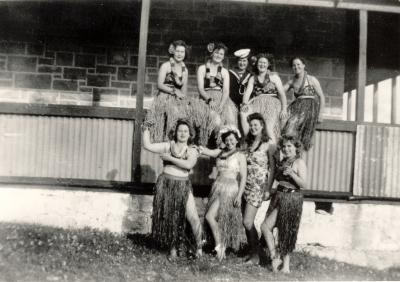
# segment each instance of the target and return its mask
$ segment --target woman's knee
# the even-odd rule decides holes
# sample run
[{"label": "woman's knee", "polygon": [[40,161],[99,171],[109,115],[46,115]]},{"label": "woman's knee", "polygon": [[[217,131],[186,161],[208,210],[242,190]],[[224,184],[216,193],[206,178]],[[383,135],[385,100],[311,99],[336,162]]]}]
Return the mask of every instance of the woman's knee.
[{"label": "woman's knee", "polygon": [[244,218],[243,221],[243,225],[246,230],[251,230],[254,226],[254,220],[249,218]]}]

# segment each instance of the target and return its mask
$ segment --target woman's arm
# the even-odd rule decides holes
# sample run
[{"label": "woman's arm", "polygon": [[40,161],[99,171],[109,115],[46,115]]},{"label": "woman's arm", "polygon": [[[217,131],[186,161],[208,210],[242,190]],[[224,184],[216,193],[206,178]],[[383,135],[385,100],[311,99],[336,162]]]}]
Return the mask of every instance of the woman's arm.
[{"label": "woman's arm", "polygon": [[149,128],[145,128],[142,135],[142,142],[143,148],[154,153],[163,153],[165,152],[168,145],[168,143],[152,143],[150,140],[150,133],[148,129]]},{"label": "woman's arm", "polygon": [[269,175],[267,185],[267,192],[271,193],[273,186],[274,181],[275,179],[276,161],[275,157],[276,151],[277,149],[275,144],[271,144],[268,149],[267,155],[268,153],[269,167]]},{"label": "woman's arm", "polygon": [[278,75],[274,74],[273,76],[272,74],[270,78],[273,83],[274,83],[276,87],[278,92],[278,96],[282,106],[281,114],[281,118],[282,118],[286,117],[287,113],[287,101],[284,88],[283,87],[280,77]]},{"label": "woman's arm", "polygon": [[241,205],[241,201],[243,193],[244,193],[247,176],[247,163],[245,155],[241,153],[239,153],[239,177],[240,175],[239,189],[236,197],[234,201],[234,206],[236,207],[240,207]]},{"label": "woman's arm", "polygon": [[201,154],[215,158],[220,154],[222,150],[220,149],[212,149],[214,150],[209,149],[206,147],[201,146],[199,147],[200,151]]},{"label": "woman's arm", "polygon": [[171,94],[171,95],[175,95],[174,90],[175,89],[171,87],[164,84],[165,78],[168,71],[169,63],[170,62],[166,62],[162,64],[159,70],[158,75],[157,86],[160,91]]},{"label": "woman's arm", "polygon": [[286,83],[285,83],[283,87],[286,94],[289,90],[291,85],[292,85],[293,81],[292,79],[290,80]]},{"label": "woman's arm", "polygon": [[210,98],[209,96],[204,89],[204,85],[205,69],[205,65],[201,65],[198,69],[197,74],[197,80],[198,90],[201,98],[202,98],[206,101]]},{"label": "woman's arm", "polygon": [[225,104],[229,96],[229,90],[230,80],[229,73],[226,68],[222,68],[221,75],[222,73],[223,85],[223,90],[222,88],[223,93],[219,107],[219,110],[222,111],[223,107]]},{"label": "woman's arm", "polygon": [[188,151],[188,157],[185,161],[184,159],[179,159],[172,156],[168,153],[162,154],[161,157],[164,161],[168,161],[181,168],[189,170],[193,168],[195,165],[197,161],[198,155],[197,150],[192,148],[189,148]]},{"label": "woman's arm", "polygon": [[305,163],[303,159],[298,159],[292,164],[296,166],[293,168],[289,168],[291,167],[286,168],[283,173],[285,175],[289,175],[296,183],[301,189],[305,189],[307,185],[307,168]]},{"label": "woman's arm", "polygon": [[243,104],[247,104],[248,103],[252,92],[253,92],[254,84],[254,76],[253,76],[249,78],[249,80],[244,96],[243,94],[243,98],[242,102]]},{"label": "woman's arm", "polygon": [[325,105],[325,98],[321,87],[319,82],[315,77],[311,76],[312,83],[316,92],[318,95],[320,99],[320,106],[319,113],[319,117],[318,117],[320,122],[322,122],[323,118],[322,119],[322,115]]}]

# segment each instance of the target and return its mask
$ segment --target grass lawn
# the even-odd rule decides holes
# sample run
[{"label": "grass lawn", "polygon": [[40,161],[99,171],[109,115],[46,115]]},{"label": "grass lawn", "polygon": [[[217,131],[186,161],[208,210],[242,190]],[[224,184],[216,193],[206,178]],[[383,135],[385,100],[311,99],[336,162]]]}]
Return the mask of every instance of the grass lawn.
[{"label": "grass lawn", "polygon": [[256,266],[247,266],[242,263],[242,258],[232,253],[227,256],[227,260],[220,263],[211,255],[206,253],[203,258],[195,260],[191,259],[180,259],[176,262],[170,262],[166,259],[166,255],[150,247],[150,242],[147,236],[137,234],[128,236],[117,235],[90,229],[72,230],[32,225],[0,223],[0,281],[228,281],[249,280],[253,281],[300,280],[400,280],[400,269],[390,269],[383,271],[360,267],[331,260],[315,257],[303,252],[297,252],[293,254],[292,263],[292,270],[290,274],[272,273],[268,267]]}]

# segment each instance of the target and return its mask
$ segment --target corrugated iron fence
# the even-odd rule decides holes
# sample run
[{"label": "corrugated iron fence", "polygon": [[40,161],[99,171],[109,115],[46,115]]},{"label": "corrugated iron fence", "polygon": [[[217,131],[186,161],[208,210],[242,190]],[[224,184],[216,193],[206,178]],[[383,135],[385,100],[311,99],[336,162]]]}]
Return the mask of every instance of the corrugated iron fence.
[{"label": "corrugated iron fence", "polygon": [[[3,112],[0,116],[0,178],[16,181],[22,177],[60,179],[81,179],[99,181],[119,181],[128,183],[132,181],[132,157],[134,129],[134,119],[126,115],[105,117],[75,116],[60,116],[56,114],[11,114]],[[400,156],[400,127],[377,125],[357,125],[353,122],[327,121],[320,125],[315,135],[314,146],[304,157],[309,171],[309,190],[327,195],[337,193],[360,196],[400,198],[399,180]],[[141,150],[141,182],[152,183],[161,172],[162,165],[158,155]],[[194,185],[208,185],[212,182],[208,177],[212,169],[212,162],[207,158],[200,158],[197,165],[193,170],[192,179]]]}]

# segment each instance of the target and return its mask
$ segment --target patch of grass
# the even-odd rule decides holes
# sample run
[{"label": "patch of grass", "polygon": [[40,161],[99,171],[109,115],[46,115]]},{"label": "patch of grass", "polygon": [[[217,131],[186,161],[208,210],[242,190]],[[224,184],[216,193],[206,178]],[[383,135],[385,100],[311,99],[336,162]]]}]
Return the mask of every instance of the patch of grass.
[{"label": "patch of grass", "polygon": [[200,281],[259,280],[400,280],[400,269],[396,268],[380,271],[316,257],[304,252],[297,252],[293,254],[291,262],[292,270],[291,274],[271,273],[269,267],[243,265],[242,258],[233,253],[229,253],[226,260],[220,263],[210,254],[205,254],[203,258],[195,260],[186,258],[181,258],[171,264],[166,258],[166,253],[154,249],[149,236],[138,234],[125,236],[89,229],[74,230],[31,225],[0,223],[0,281]]}]

